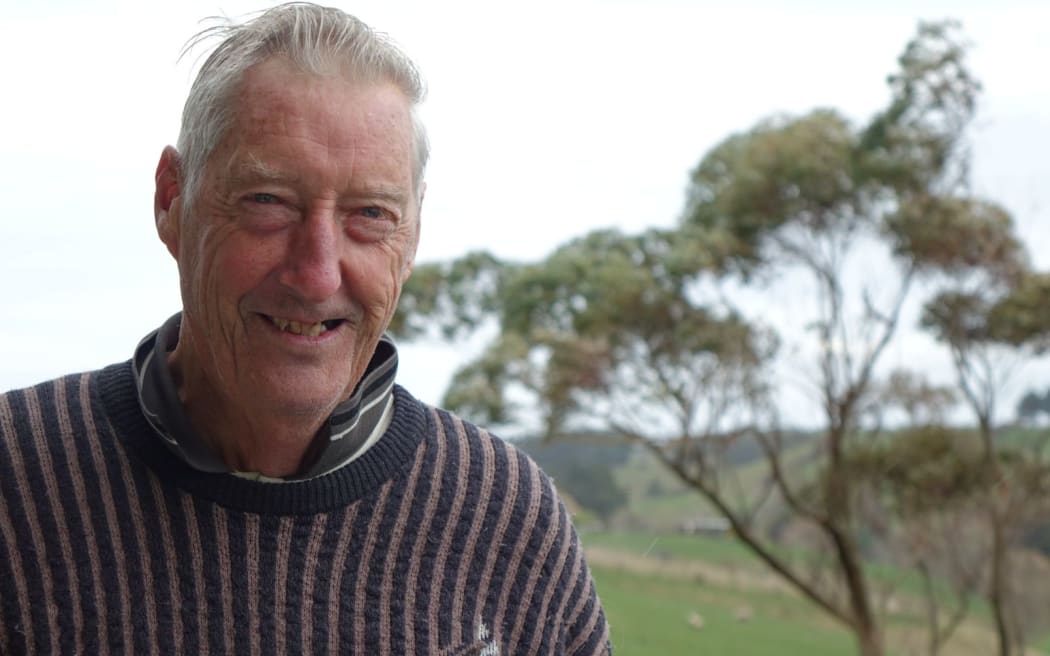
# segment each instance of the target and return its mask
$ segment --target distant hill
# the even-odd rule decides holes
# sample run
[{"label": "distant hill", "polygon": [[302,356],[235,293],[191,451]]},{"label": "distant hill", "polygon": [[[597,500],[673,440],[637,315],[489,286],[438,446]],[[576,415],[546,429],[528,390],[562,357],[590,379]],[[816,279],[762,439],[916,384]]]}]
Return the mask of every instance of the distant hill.
[{"label": "distant hill", "polygon": [[[713,511],[697,493],[684,485],[643,447],[626,441],[622,436],[606,433],[575,433],[553,440],[534,438],[517,439],[512,443],[531,457],[554,479],[561,495],[572,498],[579,507],[605,523],[612,521],[615,525],[654,530],[676,530],[712,515]],[[737,440],[727,448],[725,462],[746,487],[759,487],[764,471],[762,449],[755,440],[746,437]],[[797,432],[786,436],[784,440],[790,463],[800,468],[811,466],[814,434]]]}]

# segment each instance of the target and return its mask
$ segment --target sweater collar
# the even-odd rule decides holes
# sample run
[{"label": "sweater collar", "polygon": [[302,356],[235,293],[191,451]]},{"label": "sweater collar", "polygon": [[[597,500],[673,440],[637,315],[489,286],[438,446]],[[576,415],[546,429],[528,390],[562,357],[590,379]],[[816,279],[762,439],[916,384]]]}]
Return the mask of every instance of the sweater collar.
[{"label": "sweater collar", "polygon": [[[316,477],[337,469],[357,458],[375,442],[388,424],[398,359],[396,348],[388,337],[383,336],[379,342],[365,373],[348,399],[337,406],[311,444],[304,459],[305,465],[296,475],[281,480],[299,481]],[[178,392],[167,361],[168,353],[174,349],[178,341],[181,313],[177,313],[143,339],[136,348],[132,362],[139,404],[145,417],[160,440],[189,466],[206,473],[233,473],[191,424],[179,400]]]}]

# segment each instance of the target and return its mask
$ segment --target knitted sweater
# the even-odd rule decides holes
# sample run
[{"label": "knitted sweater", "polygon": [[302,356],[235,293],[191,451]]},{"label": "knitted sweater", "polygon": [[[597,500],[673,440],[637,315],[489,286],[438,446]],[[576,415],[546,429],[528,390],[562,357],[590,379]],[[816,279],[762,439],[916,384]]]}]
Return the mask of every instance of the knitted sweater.
[{"label": "knitted sweater", "polygon": [[608,630],[575,533],[551,483],[528,458],[510,446],[446,412],[423,405],[398,386],[393,419],[382,439],[359,459],[325,476],[303,482],[269,483],[198,471],[178,460],[152,433],[138,405],[129,362],[0,395],[0,653],[126,654],[309,653],[480,655],[609,653]]}]

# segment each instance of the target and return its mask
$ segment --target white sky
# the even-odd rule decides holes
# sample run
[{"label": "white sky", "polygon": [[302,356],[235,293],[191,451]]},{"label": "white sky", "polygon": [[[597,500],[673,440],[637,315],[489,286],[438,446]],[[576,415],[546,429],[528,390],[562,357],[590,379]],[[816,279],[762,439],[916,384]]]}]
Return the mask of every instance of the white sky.
[{"label": "white sky", "polygon": [[[974,151],[976,188],[1011,209],[1039,267],[1050,268],[1050,80],[1043,69],[1050,60],[1050,2],[934,2],[874,1],[721,2],[658,0],[492,2],[364,0],[336,3],[396,38],[422,66],[431,90],[424,111],[433,149],[419,260],[431,261],[486,247],[505,257],[533,259],[591,228],[613,225],[628,231],[673,222],[681,209],[687,173],[714,143],[774,112],[801,113],[818,106],[834,106],[861,123],[887,101],[884,80],[920,18],[958,17],[975,46],[970,66],[986,86]],[[177,61],[181,47],[203,17],[219,14],[236,16],[262,7],[256,2],[197,0],[164,3],[0,0],[0,58],[5,84],[0,109],[0,189],[5,207],[0,220],[0,390],[126,359],[139,339],[180,307],[175,268],[153,231],[152,176],[160,149],[177,138],[178,119],[192,73],[192,60]],[[422,399],[436,403],[459,354],[454,348],[403,347],[400,380]],[[930,352],[921,339],[908,337],[889,356],[946,373],[944,355]]]}]

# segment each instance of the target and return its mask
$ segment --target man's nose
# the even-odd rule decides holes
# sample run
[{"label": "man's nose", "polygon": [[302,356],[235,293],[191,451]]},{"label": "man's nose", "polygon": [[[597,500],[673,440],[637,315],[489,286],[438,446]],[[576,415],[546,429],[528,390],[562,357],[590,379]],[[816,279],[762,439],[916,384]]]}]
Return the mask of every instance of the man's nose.
[{"label": "man's nose", "polygon": [[279,281],[307,302],[321,302],[332,297],[341,286],[340,239],[341,232],[338,223],[330,213],[318,213],[308,217],[292,231],[285,264]]}]

